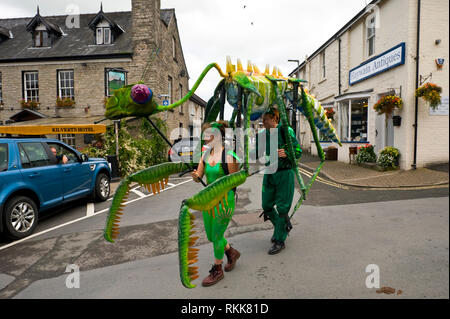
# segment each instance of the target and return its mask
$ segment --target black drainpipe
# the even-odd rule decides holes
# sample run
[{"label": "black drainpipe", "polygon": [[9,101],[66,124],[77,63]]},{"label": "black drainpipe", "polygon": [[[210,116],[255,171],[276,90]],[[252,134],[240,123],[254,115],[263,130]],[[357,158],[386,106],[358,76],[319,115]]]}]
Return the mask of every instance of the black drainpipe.
[{"label": "black drainpipe", "polygon": [[339,36],[338,41],[338,94],[340,97],[341,93],[341,39]]},{"label": "black drainpipe", "polygon": [[[416,55],[416,82],[415,88],[416,90],[419,86],[419,58],[420,50],[419,52],[420,46],[420,24],[421,4],[421,0],[418,0],[418,4],[417,25],[417,32]],[[414,126],[414,157],[412,167],[414,169],[416,169],[417,159],[417,133],[418,111],[418,97],[415,97],[415,122],[413,126]]]}]

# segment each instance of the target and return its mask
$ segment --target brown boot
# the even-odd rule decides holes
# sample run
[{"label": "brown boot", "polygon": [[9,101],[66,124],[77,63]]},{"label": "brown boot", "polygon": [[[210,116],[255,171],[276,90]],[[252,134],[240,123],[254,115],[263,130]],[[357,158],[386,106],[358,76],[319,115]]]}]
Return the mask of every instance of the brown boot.
[{"label": "brown boot", "polygon": [[202,286],[207,287],[213,285],[219,281],[224,278],[224,274],[222,268],[222,264],[219,265],[215,264],[213,266],[209,272],[210,273],[209,276],[204,279],[202,283]]},{"label": "brown boot", "polygon": [[225,272],[228,272],[234,269],[236,263],[240,256],[240,252],[232,247],[231,248],[231,245],[229,249],[225,251],[225,255],[226,253],[228,263],[227,264],[224,268]]}]

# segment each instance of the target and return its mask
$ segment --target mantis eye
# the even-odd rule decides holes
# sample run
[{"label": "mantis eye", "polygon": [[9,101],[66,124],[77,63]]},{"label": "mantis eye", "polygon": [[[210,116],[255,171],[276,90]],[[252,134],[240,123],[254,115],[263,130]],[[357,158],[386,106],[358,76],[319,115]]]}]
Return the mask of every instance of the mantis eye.
[{"label": "mantis eye", "polygon": [[148,87],[143,84],[137,84],[132,87],[131,92],[131,97],[134,102],[138,104],[145,104],[149,102],[152,98],[152,92]]}]

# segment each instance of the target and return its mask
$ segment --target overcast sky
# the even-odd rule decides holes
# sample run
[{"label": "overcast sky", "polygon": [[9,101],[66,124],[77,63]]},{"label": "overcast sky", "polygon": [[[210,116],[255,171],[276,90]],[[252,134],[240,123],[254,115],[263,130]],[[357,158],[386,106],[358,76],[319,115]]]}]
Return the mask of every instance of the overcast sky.
[{"label": "overcast sky", "polygon": [[[295,0],[161,0],[161,8],[175,8],[182,47],[192,86],[206,65],[212,62],[218,62],[224,70],[227,55],[231,56],[234,62],[240,57],[245,67],[248,59],[257,64],[260,70],[264,70],[266,64],[270,64],[271,70],[276,64],[286,76],[296,67],[296,63],[286,61],[290,59],[297,59],[303,62],[306,54],[311,54],[370,2],[369,0],[323,0],[319,1]],[[82,13],[93,13],[98,12],[101,0],[0,0],[0,18],[22,17],[35,16],[37,4],[39,5],[41,15],[64,15],[69,4],[76,4]],[[215,71],[211,71],[195,93],[207,101],[210,97],[220,78]],[[131,10],[131,0],[103,0],[103,10],[107,12]]]}]

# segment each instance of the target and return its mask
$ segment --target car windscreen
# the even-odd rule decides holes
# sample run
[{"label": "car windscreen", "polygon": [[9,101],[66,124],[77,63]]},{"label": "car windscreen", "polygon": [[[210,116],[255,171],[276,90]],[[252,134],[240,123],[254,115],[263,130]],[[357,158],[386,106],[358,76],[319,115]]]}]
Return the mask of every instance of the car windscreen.
[{"label": "car windscreen", "polygon": [[8,144],[0,144],[0,172],[7,170],[8,166]]}]

